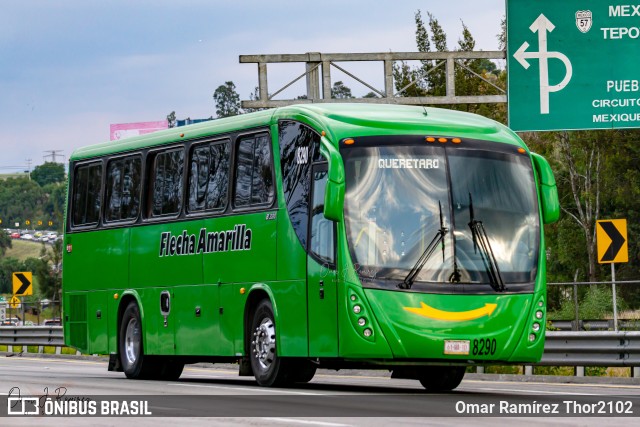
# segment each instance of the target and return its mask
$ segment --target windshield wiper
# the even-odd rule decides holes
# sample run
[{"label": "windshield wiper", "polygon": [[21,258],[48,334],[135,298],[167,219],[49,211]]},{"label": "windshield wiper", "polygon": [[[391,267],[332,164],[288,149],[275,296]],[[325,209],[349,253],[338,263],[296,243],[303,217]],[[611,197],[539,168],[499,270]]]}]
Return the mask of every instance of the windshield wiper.
[{"label": "windshield wiper", "polygon": [[488,237],[482,221],[476,220],[474,214],[472,198],[471,193],[469,193],[469,205],[470,221],[468,224],[471,230],[475,252],[479,246],[484,265],[487,273],[488,273],[491,287],[498,292],[505,292],[505,286],[499,270],[497,261],[494,254]]},{"label": "windshield wiper", "polygon": [[412,286],[416,278],[428,260],[435,251],[439,243],[441,243],[443,260],[445,260],[445,248],[444,237],[448,230],[444,225],[441,204],[439,200],[439,208],[440,228],[420,257],[416,263],[401,283],[397,285],[398,288],[403,289],[410,289]]}]

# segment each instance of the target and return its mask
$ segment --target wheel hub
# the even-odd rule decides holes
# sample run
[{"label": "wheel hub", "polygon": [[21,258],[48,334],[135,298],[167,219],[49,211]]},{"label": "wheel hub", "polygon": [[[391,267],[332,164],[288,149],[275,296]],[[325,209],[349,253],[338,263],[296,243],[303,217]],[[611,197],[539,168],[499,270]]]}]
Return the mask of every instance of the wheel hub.
[{"label": "wheel hub", "polygon": [[255,329],[253,339],[253,352],[254,356],[264,370],[268,370],[273,362],[276,354],[275,326],[272,320],[266,317]]},{"label": "wheel hub", "polygon": [[137,319],[134,318],[129,320],[126,330],[125,335],[125,356],[129,365],[134,365],[138,357],[140,349],[140,328]]}]

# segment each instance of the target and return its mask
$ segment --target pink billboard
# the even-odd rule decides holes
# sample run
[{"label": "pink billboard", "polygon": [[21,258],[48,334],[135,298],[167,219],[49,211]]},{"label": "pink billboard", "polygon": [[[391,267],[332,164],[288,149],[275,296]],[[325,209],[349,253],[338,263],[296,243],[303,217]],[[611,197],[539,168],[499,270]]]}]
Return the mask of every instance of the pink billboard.
[{"label": "pink billboard", "polygon": [[118,140],[122,139],[154,132],[159,130],[168,129],[168,120],[163,120],[161,121],[131,123],[111,124],[110,127],[110,140]]}]

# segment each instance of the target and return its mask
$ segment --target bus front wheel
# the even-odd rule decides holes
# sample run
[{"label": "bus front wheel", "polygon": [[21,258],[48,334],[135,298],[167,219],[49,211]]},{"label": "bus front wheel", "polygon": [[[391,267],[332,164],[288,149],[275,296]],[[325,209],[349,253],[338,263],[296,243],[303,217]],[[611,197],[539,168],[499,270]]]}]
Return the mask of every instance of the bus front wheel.
[{"label": "bus front wheel", "polygon": [[467,367],[452,366],[448,367],[442,366],[431,366],[425,368],[418,379],[425,389],[430,392],[435,392],[450,391],[456,388],[461,382],[464,376]]},{"label": "bus front wheel", "polygon": [[119,352],[121,364],[124,372],[127,378],[136,379],[147,378],[152,370],[151,361],[144,356],[142,333],[142,324],[138,305],[132,301],[127,306],[123,314],[121,321],[119,335]]},{"label": "bus front wheel", "polygon": [[255,377],[258,384],[262,386],[279,386],[283,385],[289,381],[288,372],[287,360],[277,356],[276,341],[276,328],[272,306],[270,300],[264,299],[258,305],[255,311],[251,324],[251,332],[249,349],[251,366]]}]

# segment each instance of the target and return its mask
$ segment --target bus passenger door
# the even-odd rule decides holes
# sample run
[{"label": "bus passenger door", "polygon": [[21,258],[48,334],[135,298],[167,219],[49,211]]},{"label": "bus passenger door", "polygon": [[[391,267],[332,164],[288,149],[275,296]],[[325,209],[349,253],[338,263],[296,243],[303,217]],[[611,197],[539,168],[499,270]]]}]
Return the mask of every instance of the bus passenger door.
[{"label": "bus passenger door", "polygon": [[310,218],[309,226],[308,274],[307,283],[309,342],[309,357],[334,357],[338,355],[337,295],[337,281],[335,247],[335,224],[324,217],[324,198],[327,179],[327,164],[313,166]]}]

